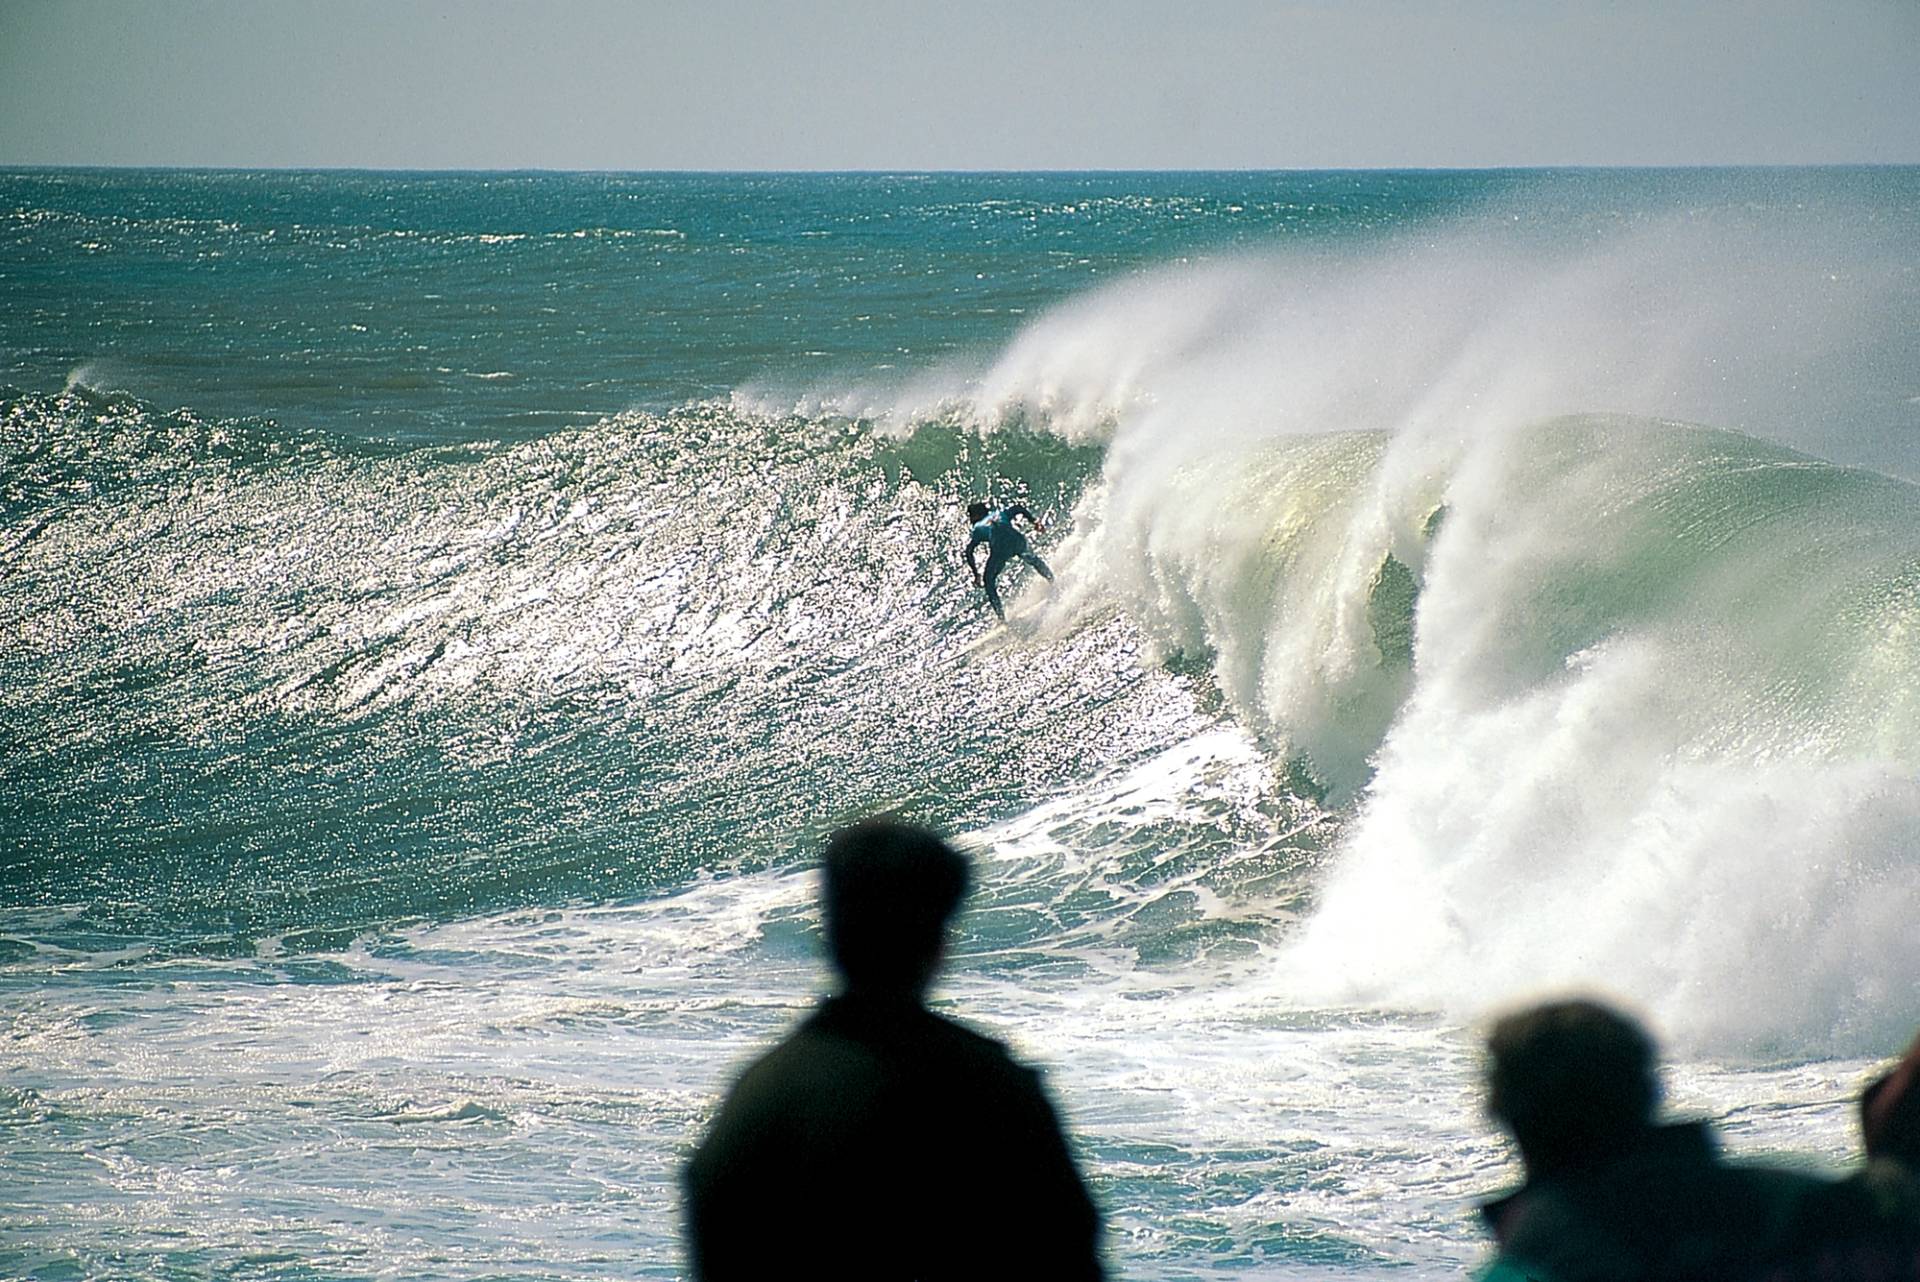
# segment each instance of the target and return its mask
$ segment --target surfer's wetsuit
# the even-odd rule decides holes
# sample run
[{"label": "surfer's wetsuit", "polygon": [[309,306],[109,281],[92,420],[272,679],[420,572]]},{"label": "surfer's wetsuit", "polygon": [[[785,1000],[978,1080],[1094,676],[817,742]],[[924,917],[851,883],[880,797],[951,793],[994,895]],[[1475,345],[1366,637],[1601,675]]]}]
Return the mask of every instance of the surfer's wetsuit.
[{"label": "surfer's wetsuit", "polygon": [[[988,602],[1004,623],[1005,613],[997,588],[997,579],[1009,560],[1018,557],[1047,579],[1052,581],[1053,575],[1043,560],[1029,550],[1027,539],[1013,524],[1014,517],[1024,516],[1038,528],[1039,522],[1023,505],[1016,504],[993,512],[972,526],[966,556],[968,564],[983,585]],[[984,542],[989,550],[984,572],[975,566],[975,549]]]}]

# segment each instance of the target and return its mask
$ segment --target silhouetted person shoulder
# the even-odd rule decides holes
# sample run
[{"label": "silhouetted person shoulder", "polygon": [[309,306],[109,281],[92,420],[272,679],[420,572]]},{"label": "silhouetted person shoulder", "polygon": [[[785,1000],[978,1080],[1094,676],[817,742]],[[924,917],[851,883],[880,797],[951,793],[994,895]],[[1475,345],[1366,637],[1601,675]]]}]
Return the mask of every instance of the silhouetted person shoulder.
[{"label": "silhouetted person shoulder", "polygon": [[1730,1164],[1721,1158],[1710,1130],[1703,1123],[1655,1124],[1659,1094],[1653,1042],[1635,1022],[1589,1001],[1564,1001],[1524,1010],[1498,1021],[1489,1039],[1488,1109],[1515,1139],[1527,1176],[1522,1188],[1481,1208],[1501,1250],[1493,1277],[1541,1278],[1547,1282],[1681,1282],[1749,1278],[1788,1254],[1804,1201],[1825,1185],[1811,1176]]},{"label": "silhouetted person shoulder", "polygon": [[1898,1064],[1867,1083],[1858,1106],[1866,1162],[1856,1171],[1805,1203],[1797,1229],[1801,1251],[1791,1266],[1768,1271],[1764,1276],[1770,1282],[1920,1282],[1920,1038],[1916,1038]]},{"label": "silhouetted person shoulder", "polygon": [[709,1282],[787,1277],[962,1279],[1021,1277],[1100,1278],[1099,1221],[1038,1074],[1014,1061],[1003,1046],[925,1008],[924,995],[941,961],[947,924],[968,888],[965,858],[927,830],[876,819],[840,831],[828,841],[823,876],[827,943],[844,985],[778,1046],[750,1066],[733,1088],[685,1173],[688,1227],[695,1274]]},{"label": "silhouetted person shoulder", "polygon": [[1920,1234],[1920,1196],[1914,1191],[1920,1182],[1920,1035],[1916,1037],[1893,1068],[1869,1081],[1860,1098],[1860,1120],[1866,1164],[1857,1179],[1880,1194],[1879,1200],[1890,1218],[1907,1229]]}]

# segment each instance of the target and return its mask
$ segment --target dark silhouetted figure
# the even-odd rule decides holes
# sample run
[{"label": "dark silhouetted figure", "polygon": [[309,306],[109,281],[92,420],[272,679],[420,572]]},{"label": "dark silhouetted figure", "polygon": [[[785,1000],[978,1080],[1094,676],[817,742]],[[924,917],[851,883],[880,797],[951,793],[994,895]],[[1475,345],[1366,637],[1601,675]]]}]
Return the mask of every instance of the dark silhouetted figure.
[{"label": "dark silhouetted figure", "polygon": [[1012,1059],[1002,1045],[927,1010],[923,999],[943,954],[947,922],[968,889],[966,860],[929,830],[873,819],[838,832],[828,842],[823,876],[827,942],[844,986],[776,1047],[749,1067],[731,1091],[684,1174],[689,1237],[696,1276],[706,1280],[1100,1278],[1099,1221],[1038,1075]]},{"label": "dark silhouetted figure", "polygon": [[1536,1278],[1551,1282],[1688,1282],[1752,1277],[1794,1253],[1793,1236],[1807,1198],[1828,1186],[1811,1176],[1729,1164],[1721,1159],[1709,1130],[1702,1122],[1660,1126],[1653,1121],[1659,1097],[1653,1042],[1637,1023],[1590,1001],[1564,1001],[1534,1007],[1499,1020],[1489,1038],[1488,1111],[1511,1133],[1525,1166],[1526,1182],[1519,1190],[1482,1208],[1501,1250],[1492,1278]]},{"label": "dark silhouetted figure", "polygon": [[[998,579],[1008,562],[1017,557],[1050,582],[1053,578],[1051,570],[1039,556],[1031,552],[1027,539],[1014,523],[1016,518],[1024,516],[1039,533],[1045,528],[1026,506],[1016,504],[997,510],[990,509],[986,503],[974,501],[966,509],[971,533],[965,556],[977,586],[983,586],[987,600],[999,619],[1005,622],[1005,612],[997,587]],[[976,562],[976,549],[983,544],[989,548],[984,574]]]},{"label": "dark silhouetted figure", "polygon": [[1911,1172],[1920,1173],[1920,1035],[1916,1037],[1896,1065],[1870,1082],[1863,1092],[1860,1103],[1863,1144],[1869,1160],[1887,1161],[1901,1166]]},{"label": "dark silhouetted figure", "polygon": [[1866,1160],[1860,1169],[1822,1191],[1803,1206],[1798,1227],[1800,1251],[1791,1264],[1765,1272],[1766,1282],[1920,1282],[1920,1037],[1893,1068],[1870,1081],[1860,1098],[1860,1120]]}]

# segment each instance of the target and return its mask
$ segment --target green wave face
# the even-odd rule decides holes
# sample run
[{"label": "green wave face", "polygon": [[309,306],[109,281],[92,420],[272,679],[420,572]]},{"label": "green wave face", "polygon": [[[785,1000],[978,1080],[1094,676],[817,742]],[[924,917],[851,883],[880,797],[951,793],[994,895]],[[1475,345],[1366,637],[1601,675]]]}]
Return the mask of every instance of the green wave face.
[{"label": "green wave face", "polygon": [[[1181,716],[1156,710],[1163,673],[1104,663],[1097,710],[1072,689],[1096,635],[1009,669],[957,674],[948,661],[955,637],[980,626],[980,605],[961,564],[964,497],[1019,484],[1035,505],[1062,506],[1095,460],[1040,440],[897,442],[840,419],[770,421],[714,407],[621,418],[526,445],[373,450],[325,442],[259,442],[248,424],[204,424],[127,401],[17,397],[1,481],[12,502],[4,586],[4,764],[15,903],[88,905],[78,928],[144,931],[213,948],[246,947],[256,935],[304,929],[328,941],[382,920],[453,915],[516,902],[627,897],[711,868],[788,859],[794,834],[876,806],[902,807],[949,824],[1004,811],[1115,754],[1145,751],[1179,732]],[[998,761],[1013,736],[1029,745],[1029,768],[1008,778]]]}]

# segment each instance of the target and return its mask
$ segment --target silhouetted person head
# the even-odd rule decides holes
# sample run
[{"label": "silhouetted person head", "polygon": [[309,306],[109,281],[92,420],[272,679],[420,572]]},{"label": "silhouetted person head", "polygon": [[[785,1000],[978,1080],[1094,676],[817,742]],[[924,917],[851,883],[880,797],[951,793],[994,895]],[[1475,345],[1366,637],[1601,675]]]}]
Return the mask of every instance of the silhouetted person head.
[{"label": "silhouetted person head", "polygon": [[988,516],[990,509],[986,503],[979,501],[973,501],[968,504],[967,509],[968,522],[976,524]]},{"label": "silhouetted person head", "polygon": [[1862,1126],[1866,1152],[1869,1157],[1891,1159],[1920,1172],[1920,1037],[1916,1037],[1899,1063],[1867,1085],[1860,1102]]},{"label": "silhouetted person head", "polygon": [[1635,1021],[1592,1001],[1572,1000],[1544,1004],[1509,1015],[1496,1022],[1488,1041],[1488,1109],[1511,1132],[1530,1175],[1549,1174],[1612,1157],[1639,1142],[1650,1128],[1659,1095],[1653,1041]]},{"label": "silhouetted person head", "polygon": [[969,871],[966,859],[930,830],[886,819],[870,819],[835,832],[828,841],[824,864],[825,923],[830,955],[851,991],[920,996],[938,967],[943,950],[946,926],[968,889]]}]

